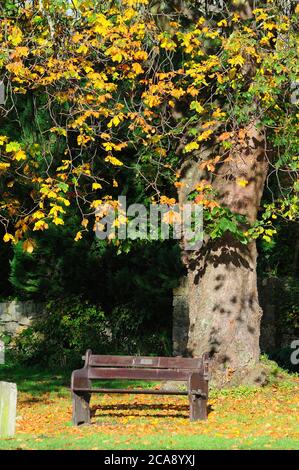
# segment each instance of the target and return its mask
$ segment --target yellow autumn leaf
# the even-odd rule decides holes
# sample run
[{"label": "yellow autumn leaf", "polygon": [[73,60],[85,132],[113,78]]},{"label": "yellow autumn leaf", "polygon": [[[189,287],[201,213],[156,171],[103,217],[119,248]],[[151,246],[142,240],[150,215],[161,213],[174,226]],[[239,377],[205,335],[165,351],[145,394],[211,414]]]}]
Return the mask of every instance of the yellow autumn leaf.
[{"label": "yellow autumn leaf", "polygon": [[80,231],[78,231],[74,239],[75,242],[76,240],[76,242],[82,239],[82,232]]},{"label": "yellow autumn leaf", "polygon": [[177,99],[181,98],[185,93],[185,91],[181,88],[173,88],[175,89],[171,90],[171,96]]},{"label": "yellow autumn leaf", "polygon": [[97,209],[101,204],[102,206],[103,201],[101,200],[96,200],[92,202],[90,206],[92,208]]},{"label": "yellow autumn leaf", "polygon": [[138,4],[144,4],[144,5],[148,4],[149,0],[123,0],[123,3],[131,7],[134,6],[136,6]]},{"label": "yellow autumn leaf", "polygon": [[211,135],[212,133],[213,135],[213,130],[211,129],[209,129],[201,133],[197,139],[198,142],[204,141],[208,139]]},{"label": "yellow autumn leaf", "polygon": [[103,147],[104,147],[106,151],[110,151],[113,150],[113,144],[110,142],[106,142],[108,143],[103,143]]},{"label": "yellow autumn leaf", "polygon": [[7,243],[10,241],[14,241],[14,236],[8,233],[6,233],[3,238],[3,240],[6,244]]},{"label": "yellow autumn leaf", "polygon": [[225,19],[222,20],[217,23],[218,28],[219,27],[226,27],[228,24],[227,20]]},{"label": "yellow autumn leaf", "polygon": [[147,59],[148,58],[148,54],[147,52],[143,50],[139,50],[134,53],[134,59],[137,60],[143,60],[143,61]]},{"label": "yellow autumn leaf", "polygon": [[190,105],[190,109],[195,111],[200,114],[204,112],[204,107],[197,101],[192,101]]},{"label": "yellow autumn leaf", "polygon": [[160,47],[162,48],[171,51],[176,49],[176,43],[172,40],[169,38],[165,37],[161,40]]},{"label": "yellow autumn leaf", "polygon": [[47,230],[49,226],[48,225],[44,220],[40,220],[36,222],[34,226],[33,231],[37,231],[39,230],[44,231],[42,230]]},{"label": "yellow autumn leaf", "polygon": [[194,86],[190,86],[189,88],[188,86],[187,93],[189,94],[193,97],[197,96],[199,93],[198,88],[197,90]]},{"label": "yellow autumn leaf", "polygon": [[26,160],[26,153],[22,150],[17,151],[14,155],[14,159],[18,161],[25,160]]},{"label": "yellow autumn leaf", "polygon": [[156,95],[150,94],[145,92],[142,96],[144,99],[144,103],[151,108],[152,108],[161,104],[161,97]]},{"label": "yellow autumn leaf", "polygon": [[242,55],[239,54],[234,57],[228,60],[229,63],[234,66],[236,65],[240,65],[240,66],[244,65],[245,61],[245,60]]},{"label": "yellow autumn leaf", "polygon": [[219,119],[223,117],[225,117],[226,113],[220,110],[222,109],[218,107],[213,113],[212,116],[213,117],[217,119]]},{"label": "yellow autumn leaf", "polygon": [[83,44],[77,49],[77,53],[80,53],[78,54],[82,53],[84,56],[88,51],[88,47],[84,44]]},{"label": "yellow autumn leaf", "polygon": [[7,142],[8,139],[7,136],[0,135],[0,146],[3,146],[5,142]]},{"label": "yellow autumn leaf", "polygon": [[115,166],[122,166],[123,164],[123,162],[122,162],[116,158],[112,156],[108,155],[105,159],[105,161],[110,163]]},{"label": "yellow autumn leaf", "polygon": [[230,132],[226,132],[222,133],[218,138],[218,141],[222,142],[227,140],[231,137],[232,133]]},{"label": "yellow autumn leaf", "polygon": [[35,246],[35,242],[31,239],[28,239],[24,241],[22,247],[24,252],[26,252],[30,254],[34,251]]},{"label": "yellow autumn leaf", "polygon": [[58,217],[54,217],[53,222],[55,225],[64,225],[64,223],[63,219],[62,219]]},{"label": "yellow autumn leaf", "polygon": [[216,123],[216,121],[208,121],[204,123],[203,122],[202,127],[204,129],[206,129],[215,125]]},{"label": "yellow autumn leaf", "polygon": [[166,196],[161,196],[160,199],[160,204],[162,204],[171,205],[169,206],[176,204],[176,202],[175,198],[170,198]]},{"label": "yellow autumn leaf", "polygon": [[75,32],[72,37],[71,39],[74,44],[75,42],[75,44],[80,42],[83,38],[84,37],[81,33],[77,32]]},{"label": "yellow autumn leaf", "polygon": [[58,197],[57,200],[61,202],[66,206],[68,207],[71,204],[70,201],[62,197]]},{"label": "yellow autumn leaf", "polygon": [[112,225],[114,227],[120,227],[122,225],[126,224],[128,220],[127,217],[123,216],[124,215],[119,215],[118,218],[116,218]]},{"label": "yellow autumn leaf", "polygon": [[61,171],[66,170],[68,169],[71,163],[71,160],[62,160],[63,165],[62,165],[58,167],[57,166],[57,171]]},{"label": "yellow autumn leaf", "polygon": [[171,210],[164,214],[163,218],[163,222],[170,225],[177,223],[181,223],[181,216],[178,212]]},{"label": "yellow autumn leaf", "polygon": [[22,32],[18,26],[14,26],[11,31],[10,36],[9,34],[8,38],[14,46],[15,46],[19,45],[22,41],[23,37],[23,33]]},{"label": "yellow autumn leaf", "polygon": [[92,140],[90,136],[82,135],[80,135],[77,137],[77,141],[78,145],[83,146],[87,144],[88,142]]},{"label": "yellow autumn leaf", "polygon": [[6,171],[10,166],[10,164],[8,163],[4,163],[0,162],[0,171]]},{"label": "yellow autumn leaf", "polygon": [[107,133],[101,133],[100,136],[102,139],[106,140],[110,139],[111,136]]},{"label": "yellow autumn leaf", "polygon": [[55,204],[51,204],[52,207],[49,213],[49,215],[54,215],[54,217],[57,217],[58,212],[59,213],[64,214],[65,212],[65,210],[60,206]]},{"label": "yellow autumn leaf", "polygon": [[262,21],[267,19],[268,18],[268,14],[267,13],[264,9],[260,8],[256,8],[258,9],[253,10],[253,13],[256,17],[256,21]]},{"label": "yellow autumn leaf", "polygon": [[58,134],[66,137],[67,136],[67,132],[66,129],[65,129],[61,127],[52,127],[50,130],[50,132],[53,132],[58,133]]},{"label": "yellow autumn leaf", "polygon": [[47,187],[45,187],[43,188],[39,191],[50,199],[57,199],[57,194],[49,188]]},{"label": "yellow autumn leaf", "polygon": [[92,184],[92,188],[93,190],[102,189],[102,185],[100,183],[96,183],[96,182]]},{"label": "yellow autumn leaf", "polygon": [[27,56],[29,52],[29,48],[27,47],[16,47],[16,48],[11,57],[15,59],[16,58],[22,57],[26,57]]},{"label": "yellow autumn leaf", "polygon": [[237,179],[237,184],[241,187],[246,187],[248,185],[248,181],[244,179]]},{"label": "yellow autumn leaf", "polygon": [[113,147],[115,151],[121,151],[123,149],[127,147],[127,143],[125,142],[118,144],[113,144]]},{"label": "yellow autumn leaf", "polygon": [[41,211],[40,210],[36,211],[33,215],[33,218],[36,219],[41,219],[45,217],[45,214]]},{"label": "yellow autumn leaf", "polygon": [[185,146],[184,151],[186,153],[193,151],[191,150],[195,150],[199,149],[199,144],[196,142],[194,141],[189,143]]},{"label": "yellow autumn leaf", "polygon": [[113,117],[107,125],[108,128],[111,128],[113,126],[117,127],[123,119],[122,115],[117,115]]},{"label": "yellow autumn leaf", "polygon": [[117,62],[120,63],[122,61],[123,57],[122,51],[118,49],[112,47],[106,51],[106,55],[110,55],[113,62]]},{"label": "yellow autumn leaf", "polygon": [[132,64],[132,68],[136,75],[142,74],[144,71],[141,65],[137,62],[136,62]]},{"label": "yellow autumn leaf", "polygon": [[135,16],[137,12],[133,8],[129,8],[126,10],[125,11],[123,15],[124,20],[126,21],[130,20]]}]

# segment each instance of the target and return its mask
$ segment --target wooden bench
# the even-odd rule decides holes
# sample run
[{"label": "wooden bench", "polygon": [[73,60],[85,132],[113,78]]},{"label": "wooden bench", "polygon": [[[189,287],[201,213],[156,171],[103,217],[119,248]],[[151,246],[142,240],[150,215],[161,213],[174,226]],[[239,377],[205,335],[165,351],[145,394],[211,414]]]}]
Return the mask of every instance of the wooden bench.
[{"label": "wooden bench", "polygon": [[[73,425],[90,424],[90,404],[91,393],[119,393],[142,394],[173,395],[188,395],[190,407],[190,421],[207,419],[208,381],[208,375],[209,361],[208,354],[204,354],[201,358],[159,357],[93,355],[90,349],[83,358],[85,362],[84,368],[72,372],[71,385],[73,404]],[[141,380],[148,381],[186,381],[188,389],[184,391],[177,390],[135,389],[123,389],[93,388],[90,382],[95,379]]]}]

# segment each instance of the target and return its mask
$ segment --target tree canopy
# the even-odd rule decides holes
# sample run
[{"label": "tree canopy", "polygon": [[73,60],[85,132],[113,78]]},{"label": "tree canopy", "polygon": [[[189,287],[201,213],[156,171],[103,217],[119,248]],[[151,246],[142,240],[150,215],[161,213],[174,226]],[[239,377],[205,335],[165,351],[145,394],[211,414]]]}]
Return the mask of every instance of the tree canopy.
[{"label": "tree canopy", "polygon": [[[180,191],[187,192],[184,196],[204,206],[206,229],[214,239],[229,231],[244,243],[261,236],[268,242],[275,232],[275,221],[279,216],[293,221],[298,215],[298,116],[296,85],[298,78],[298,8],[283,8],[276,1],[255,2],[255,8],[248,9],[249,2],[236,0],[206,12],[195,6],[196,2],[169,2],[169,6],[146,0],[99,1],[81,0],[7,2],[1,7],[0,48],[0,77],[5,83],[6,101],[1,108],[0,141],[0,220],[5,229],[4,242],[23,240],[24,250],[31,252],[34,247],[32,232],[47,230],[50,224],[63,225],[68,214],[75,209],[82,221],[73,237],[78,241],[90,227],[94,227],[96,207],[108,202],[117,209],[117,195],[124,194],[146,204],[152,202],[172,204]],[[268,168],[264,201],[257,220],[240,206],[232,207],[219,199],[219,187],[213,183],[220,168],[233,168],[235,156],[247,148],[250,139],[255,139],[254,129],[255,124],[263,136]],[[234,184],[234,194],[250,191],[252,181],[246,172],[222,172],[223,185]],[[198,165],[200,177],[188,191],[184,190],[184,168],[193,161]],[[127,222],[120,214],[119,224]]]}]

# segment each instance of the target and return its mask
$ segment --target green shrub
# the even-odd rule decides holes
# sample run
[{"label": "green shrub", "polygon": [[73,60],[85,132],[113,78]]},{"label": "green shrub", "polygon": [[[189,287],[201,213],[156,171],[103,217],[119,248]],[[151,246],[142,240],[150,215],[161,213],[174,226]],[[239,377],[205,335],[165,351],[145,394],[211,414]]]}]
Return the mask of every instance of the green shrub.
[{"label": "green shrub", "polygon": [[99,308],[90,304],[86,301],[77,298],[49,302],[46,309],[46,316],[37,321],[30,327],[24,330],[20,334],[15,340],[14,349],[16,359],[22,362],[29,363],[47,364],[49,366],[53,365],[64,367],[68,364],[80,364],[82,353],[89,348],[94,349],[102,353],[106,350],[109,342],[107,327],[107,323],[103,311]]},{"label": "green shrub", "polygon": [[115,308],[110,315],[105,314],[101,308],[79,298],[68,298],[63,300],[52,301],[47,304],[46,315],[34,323],[31,327],[24,329],[12,343],[14,357],[16,361],[27,364],[44,364],[50,367],[76,367],[82,364],[81,356],[87,349],[91,349],[98,354],[112,354],[171,355],[171,343],[167,332],[163,330],[156,332],[154,324],[152,330],[144,330],[143,323],[143,316],[126,306]]},{"label": "green shrub", "polygon": [[109,326],[111,333],[111,346],[115,354],[119,353],[131,355],[135,354],[146,355],[171,355],[172,351],[171,339],[170,338],[167,330],[161,329],[157,331],[156,324],[152,322],[152,327],[144,328],[144,315],[139,311],[134,311],[128,306],[121,306],[115,308],[109,318]]}]

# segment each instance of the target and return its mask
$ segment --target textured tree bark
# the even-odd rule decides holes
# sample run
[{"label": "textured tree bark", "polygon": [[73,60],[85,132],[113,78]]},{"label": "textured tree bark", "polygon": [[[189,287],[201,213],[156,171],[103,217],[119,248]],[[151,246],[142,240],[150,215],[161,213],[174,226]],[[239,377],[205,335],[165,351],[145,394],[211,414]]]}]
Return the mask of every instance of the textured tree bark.
[{"label": "textured tree bark", "polygon": [[188,353],[193,356],[200,356],[205,350],[211,354],[212,360],[211,368],[214,382],[221,386],[228,382],[236,372],[240,373],[243,369],[254,366],[258,362],[260,351],[259,347],[260,323],[262,312],[258,301],[256,271],[256,251],[255,244],[245,247],[241,247],[228,237],[215,242],[208,242],[199,264],[195,269],[188,269],[189,301],[189,318]]},{"label": "textured tree bark", "polygon": [[[219,385],[224,385],[237,373],[255,365],[259,360],[259,350],[260,323],[262,312],[258,300],[256,266],[257,254],[255,243],[243,245],[227,232],[221,239],[213,240],[206,237],[202,248],[197,252],[183,253],[187,269],[189,296],[189,330],[187,348],[187,354],[198,357],[204,352],[210,352],[212,359],[211,365],[213,382]],[[262,196],[268,168],[268,164],[265,152],[265,141],[263,129],[259,127],[257,122],[252,122],[246,129],[246,141],[235,147],[228,161],[222,164],[214,179],[213,186],[217,190],[220,203],[235,212],[246,215],[250,222],[255,221]],[[185,177],[183,188],[191,184],[195,178],[196,164]],[[238,183],[239,178],[248,181],[247,187],[241,187]],[[180,195],[181,204],[186,197],[186,188]],[[198,182],[203,177],[198,170]]]}]

